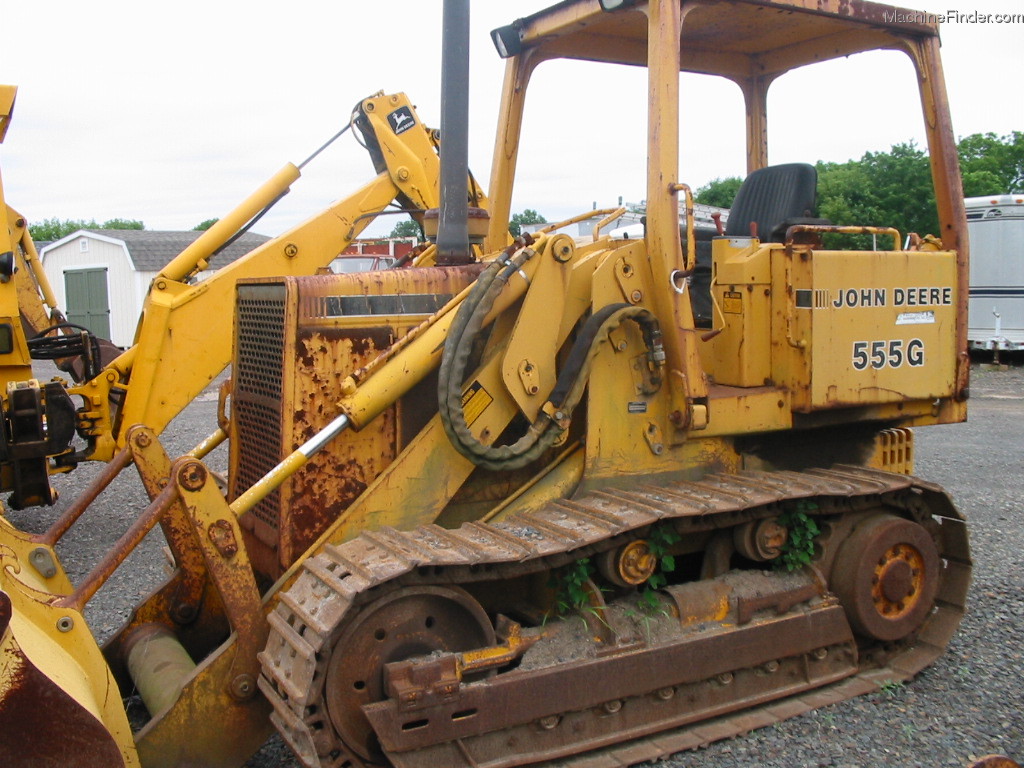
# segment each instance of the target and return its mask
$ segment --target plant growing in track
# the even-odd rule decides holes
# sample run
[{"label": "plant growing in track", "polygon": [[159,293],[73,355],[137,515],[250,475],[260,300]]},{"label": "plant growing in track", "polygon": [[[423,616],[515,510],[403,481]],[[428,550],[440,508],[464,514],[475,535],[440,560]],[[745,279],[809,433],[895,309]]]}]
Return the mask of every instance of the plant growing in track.
[{"label": "plant growing in track", "polygon": [[788,536],[780,555],[775,561],[775,567],[793,572],[811,563],[814,553],[814,539],[820,534],[820,528],[809,513],[817,509],[816,503],[804,501],[796,504],[794,508],[786,511],[779,517],[779,524],[787,529]]}]

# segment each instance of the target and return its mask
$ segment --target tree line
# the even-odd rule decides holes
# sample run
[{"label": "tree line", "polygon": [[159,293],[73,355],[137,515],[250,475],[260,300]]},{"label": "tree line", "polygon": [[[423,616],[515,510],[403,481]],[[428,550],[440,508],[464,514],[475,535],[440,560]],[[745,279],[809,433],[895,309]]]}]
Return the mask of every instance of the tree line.
[{"label": "tree line", "polygon": [[[95,220],[47,218],[29,225],[29,232],[34,242],[49,242],[59,240],[79,230],[85,229],[90,230],[104,229],[111,230],[145,230],[144,223],[139,220],[119,218],[109,219],[100,224]],[[207,229],[219,220],[215,218],[202,222],[194,227],[192,231],[202,231]]]},{"label": "tree line", "polygon": [[[928,153],[913,142],[895,144],[889,152],[867,152],[859,159],[840,163],[818,162],[818,215],[837,224],[892,226],[904,233],[938,234],[939,228]],[[1024,132],[1015,131],[1001,138],[993,133],[975,134],[959,139],[958,150],[965,197],[1024,192]],[[694,196],[697,202],[730,208],[742,181],[739,177],[718,178],[698,189]]]}]

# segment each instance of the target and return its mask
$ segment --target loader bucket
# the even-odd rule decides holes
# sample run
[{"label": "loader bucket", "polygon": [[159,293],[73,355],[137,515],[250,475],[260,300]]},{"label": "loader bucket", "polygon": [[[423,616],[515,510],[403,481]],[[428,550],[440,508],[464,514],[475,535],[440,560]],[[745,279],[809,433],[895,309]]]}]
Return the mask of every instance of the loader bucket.
[{"label": "loader bucket", "polygon": [[55,606],[56,597],[36,591],[18,581],[8,558],[0,555],[0,764],[6,768],[74,766],[116,768],[139,766],[120,692],[80,612]]}]

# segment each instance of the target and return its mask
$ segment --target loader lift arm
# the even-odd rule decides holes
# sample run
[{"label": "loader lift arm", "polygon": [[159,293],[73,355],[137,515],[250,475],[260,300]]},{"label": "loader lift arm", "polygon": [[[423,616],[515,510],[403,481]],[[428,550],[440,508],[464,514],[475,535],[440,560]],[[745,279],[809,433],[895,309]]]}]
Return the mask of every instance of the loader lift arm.
[{"label": "loader lift arm", "polygon": [[[191,279],[208,265],[214,254],[261,211],[279,198],[300,175],[300,168],[290,163],[165,267],[154,280],[146,298],[133,345],[90,380],[70,390],[87,402],[79,417],[80,430],[91,443],[84,455],[69,456],[65,461],[93,460],[108,461],[124,446],[128,429],[141,423],[158,433],[229,364],[231,353],[231,314],[234,286],[241,279],[278,275],[308,275],[331,262],[380,213],[396,199],[402,209],[414,215],[437,206],[437,135],[421,123],[405,94],[378,94],[359,102],[352,120],[362,132],[379,176],[307,221],[218,270],[213,276],[197,284]],[[470,183],[474,205],[485,206],[484,194]],[[387,119],[397,113],[407,116],[398,132]]]}]

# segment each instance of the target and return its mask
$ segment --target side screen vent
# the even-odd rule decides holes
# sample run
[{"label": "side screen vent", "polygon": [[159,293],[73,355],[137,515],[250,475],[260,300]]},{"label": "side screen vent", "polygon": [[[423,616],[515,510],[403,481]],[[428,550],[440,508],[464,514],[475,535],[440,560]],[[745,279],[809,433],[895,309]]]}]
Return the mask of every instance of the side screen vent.
[{"label": "side screen vent", "polygon": [[[285,302],[286,293],[284,284],[238,285],[236,339],[235,380],[232,404],[236,438],[233,442],[246,454],[236,465],[231,490],[232,498],[241,494],[278,464],[282,444],[281,421],[284,364]],[[280,517],[280,492],[275,491],[257,505],[250,514],[248,522],[258,537],[270,544],[276,543]]]}]

